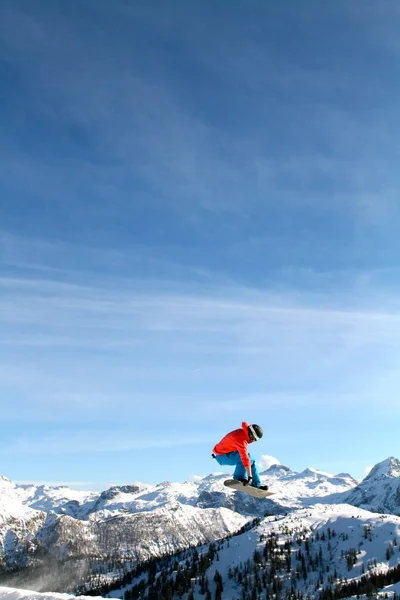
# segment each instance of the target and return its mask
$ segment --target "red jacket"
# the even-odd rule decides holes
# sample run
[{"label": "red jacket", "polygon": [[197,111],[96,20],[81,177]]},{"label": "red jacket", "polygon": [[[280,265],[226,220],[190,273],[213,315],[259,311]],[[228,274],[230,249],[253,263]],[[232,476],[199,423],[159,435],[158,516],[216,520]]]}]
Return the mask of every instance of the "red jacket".
[{"label": "red jacket", "polygon": [[248,444],[252,442],[249,437],[248,430],[249,424],[243,421],[241,429],[237,429],[227,434],[213,449],[213,453],[216,455],[220,455],[236,451],[238,451],[244,467],[250,467],[251,465],[247,448]]}]

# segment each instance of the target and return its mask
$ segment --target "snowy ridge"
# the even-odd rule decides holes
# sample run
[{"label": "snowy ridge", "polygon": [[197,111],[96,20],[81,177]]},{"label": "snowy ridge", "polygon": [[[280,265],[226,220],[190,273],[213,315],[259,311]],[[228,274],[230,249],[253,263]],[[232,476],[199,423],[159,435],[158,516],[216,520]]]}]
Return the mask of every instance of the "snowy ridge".
[{"label": "snowy ridge", "polygon": [[155,486],[140,487],[135,485],[115,486],[101,493],[78,491],[63,486],[53,487],[42,485],[17,485],[4,478],[0,479],[0,515],[28,515],[28,508],[47,513],[53,512],[82,520],[94,519],[97,521],[115,516],[155,510],[177,502],[183,505],[204,508],[226,508],[249,515],[264,514],[267,509],[274,511],[274,505],[292,508],[317,501],[327,495],[346,492],[356,486],[358,482],[348,475],[332,475],[313,469],[307,469],[300,473],[296,473],[281,465],[274,465],[261,474],[261,480],[274,490],[273,504],[268,500],[266,505],[247,497],[233,494],[224,487],[223,482],[228,475],[210,475],[195,482],[163,482]]},{"label": "snowy ridge", "polygon": [[290,473],[279,477],[279,482],[274,484],[269,475],[269,470],[265,472],[264,477],[271,489],[276,486],[278,488],[273,500],[283,507],[290,508],[301,507],[305,505],[311,505],[328,498],[333,503],[340,500],[340,495],[352,489],[357,485],[357,481],[348,474],[335,475],[323,472],[313,468],[308,468],[300,473]]}]

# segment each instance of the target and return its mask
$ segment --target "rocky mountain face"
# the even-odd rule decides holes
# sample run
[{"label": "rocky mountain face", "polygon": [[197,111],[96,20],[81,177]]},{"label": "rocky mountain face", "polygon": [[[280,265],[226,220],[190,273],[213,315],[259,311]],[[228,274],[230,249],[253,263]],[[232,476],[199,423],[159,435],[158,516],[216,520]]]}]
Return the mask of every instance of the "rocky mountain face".
[{"label": "rocky mountain face", "polygon": [[[138,489],[114,489],[101,494],[94,500],[91,494],[80,501],[64,496],[66,489],[60,489],[64,497],[57,497],[54,487],[46,500],[43,488],[40,488],[41,504],[46,510],[32,509],[29,505],[31,496],[26,497],[26,489],[21,489],[4,478],[1,482],[0,525],[0,567],[4,573],[23,567],[34,567],[47,562],[62,562],[85,557],[98,558],[114,556],[135,562],[146,560],[152,557],[174,552],[192,546],[208,542],[235,532],[248,522],[250,517],[222,507],[205,509],[180,503],[173,496],[148,510],[142,510],[136,505]],[[33,503],[38,505],[36,490],[33,496]],[[129,501],[133,503],[128,509]]]}]

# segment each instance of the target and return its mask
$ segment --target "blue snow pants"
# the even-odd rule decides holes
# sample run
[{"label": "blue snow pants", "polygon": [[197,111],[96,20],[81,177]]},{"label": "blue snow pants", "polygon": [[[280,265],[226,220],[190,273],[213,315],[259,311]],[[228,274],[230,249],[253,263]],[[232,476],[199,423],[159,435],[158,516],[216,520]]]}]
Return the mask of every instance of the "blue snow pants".
[{"label": "blue snow pants", "polygon": [[[238,480],[243,479],[247,479],[247,473],[245,468],[242,462],[240,455],[238,451],[234,451],[232,452],[215,456],[215,460],[221,465],[228,465],[236,467],[233,475],[233,479]],[[252,481],[251,485],[258,488],[261,484],[261,482],[257,465],[255,459],[249,454],[250,462],[251,460]]]}]

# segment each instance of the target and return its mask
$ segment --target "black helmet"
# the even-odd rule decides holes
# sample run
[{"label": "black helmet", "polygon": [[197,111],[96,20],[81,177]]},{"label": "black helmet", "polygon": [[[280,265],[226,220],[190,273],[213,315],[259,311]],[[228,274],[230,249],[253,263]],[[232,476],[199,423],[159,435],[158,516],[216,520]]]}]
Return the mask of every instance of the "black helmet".
[{"label": "black helmet", "polygon": [[250,438],[254,441],[256,441],[263,437],[263,432],[262,428],[259,425],[255,424],[251,424],[253,425],[249,425],[249,434]]}]

